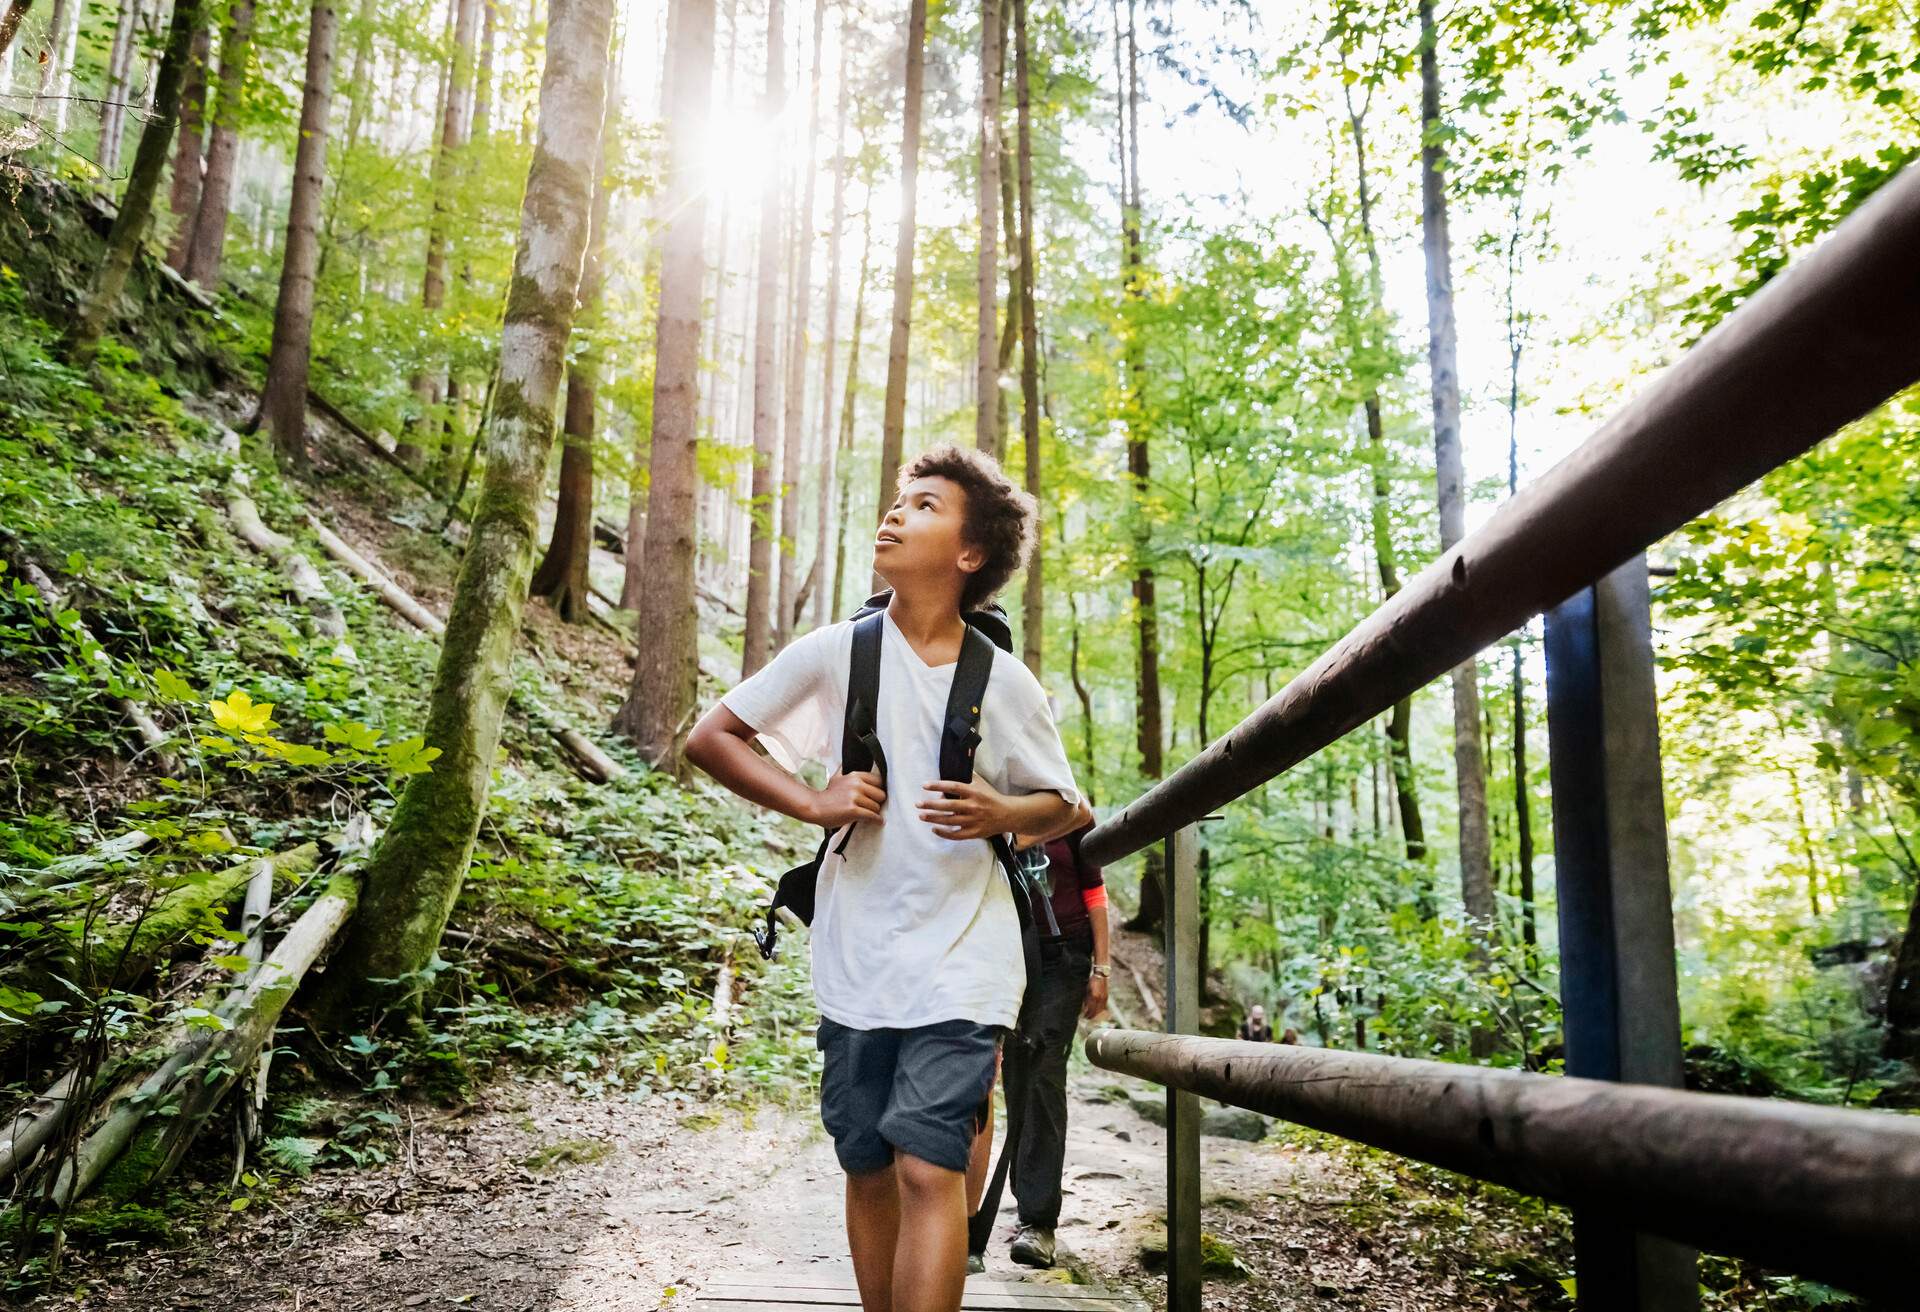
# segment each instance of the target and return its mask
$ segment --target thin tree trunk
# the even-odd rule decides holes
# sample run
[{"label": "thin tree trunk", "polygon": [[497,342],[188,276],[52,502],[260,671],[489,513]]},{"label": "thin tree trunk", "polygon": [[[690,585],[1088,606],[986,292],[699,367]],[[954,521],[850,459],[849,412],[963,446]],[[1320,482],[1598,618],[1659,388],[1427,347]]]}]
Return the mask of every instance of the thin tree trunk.
[{"label": "thin tree trunk", "polygon": [[426,742],[441,753],[430,773],[413,777],[367,870],[362,911],[329,974],[323,1013],[363,1003],[419,1005],[420,974],[432,959],[463,879],[488,796],[535,545],[531,529],[553,441],[554,412],[587,246],[609,78],[613,0],[551,0],[536,142],[522,204],[520,232],[504,317],[499,378],[485,434],[488,455],[483,484],[449,612],[428,714]]},{"label": "thin tree trunk", "polygon": [[219,77],[215,97],[213,121],[200,197],[183,276],[211,291],[219,278],[237,163],[241,101],[245,91],[254,27],[254,0],[232,0],[222,36]]},{"label": "thin tree trunk", "polygon": [[[1143,778],[1158,781],[1164,769],[1155,572],[1151,563],[1151,542],[1145,506],[1150,490],[1149,436],[1144,416],[1145,344],[1132,310],[1123,317],[1124,419],[1128,434],[1128,461],[1134,502],[1132,536],[1136,570],[1132,586],[1137,622],[1136,738]],[[1142,190],[1139,173],[1139,76],[1134,0],[1129,0],[1124,42],[1126,63],[1121,76],[1123,294],[1134,307],[1144,302],[1145,290],[1141,227]],[[1127,926],[1138,931],[1156,930],[1164,921],[1163,856],[1157,844],[1145,853],[1138,913]]]},{"label": "thin tree trunk", "polygon": [[177,0],[157,77],[155,110],[143,129],[128,183],[107,238],[104,253],[92,287],[82,301],[70,345],[77,360],[90,359],[117,307],[151,215],[155,194],[171,147],[181,91],[195,31],[199,27],[201,0]]},{"label": "thin tree trunk", "polygon": [[[1019,257],[1021,270],[1018,307],[1022,339],[1021,373],[1025,490],[1037,500],[1040,496],[1042,467],[1037,325],[1035,303],[1034,226],[1027,0],[1013,0],[1016,49],[1017,149],[1019,204]],[[1023,588],[1023,661],[1037,678],[1041,676],[1044,618],[1044,515],[1036,516],[1033,544]],[[998,344],[992,340],[992,324],[983,318],[980,341],[982,375]],[[981,284],[989,298],[992,291],[991,246],[982,240]],[[982,432],[998,426],[997,406],[986,399],[978,412]],[[993,209],[983,187],[981,207],[984,215]]]},{"label": "thin tree trunk", "polygon": [[265,389],[259,405],[282,467],[302,473],[308,468],[305,427],[316,273],[319,253],[317,224],[323,192],[337,14],[332,0],[312,0],[305,80],[293,183]]},{"label": "thin tree trunk", "polygon": [[[1522,916],[1522,938],[1530,958],[1537,945],[1537,920],[1534,878],[1534,845],[1527,757],[1527,716],[1523,645],[1517,635],[1511,649],[1512,707],[1513,729],[1512,759],[1519,893]],[[1509,495],[1518,493],[1518,444],[1517,435],[1520,365],[1523,346],[1513,302],[1518,293],[1516,272],[1510,263],[1509,292],[1509,342],[1510,346],[1509,413]]]},{"label": "thin tree trunk", "polygon": [[776,649],[786,646],[798,624],[797,569],[801,531],[801,499],[797,492],[803,463],[806,346],[812,299],[812,259],[815,234],[816,146],[819,130],[820,89],[826,0],[816,0],[812,30],[812,70],[808,124],[804,155],[805,181],[796,227],[797,271],[792,284],[785,403],[785,464],[781,489],[779,598],[775,638]]},{"label": "thin tree trunk", "polygon": [[[421,298],[431,328],[445,302],[448,229],[455,153],[460,149],[471,95],[473,57],[477,33],[479,0],[451,0],[453,43],[445,73],[438,142],[433,161],[431,183],[432,203]],[[439,424],[434,415],[444,396],[443,366],[435,361],[417,371],[411,383],[420,408],[395,448],[395,454],[410,468],[418,470],[427,463],[426,441],[438,439]]]},{"label": "thin tree trunk", "polygon": [[602,360],[596,336],[605,283],[604,252],[610,215],[611,171],[618,161],[614,154],[618,119],[617,104],[609,108],[603,134],[603,161],[594,185],[590,235],[579,291],[575,333],[584,329],[584,343],[568,369],[558,498],[549,546],[532,579],[529,592],[548,601],[565,623],[584,623],[591,619],[589,573],[593,539],[595,408]]},{"label": "thin tree trunk", "polygon": [[[814,558],[818,568],[824,571],[828,550],[831,516],[830,499],[840,466],[836,458],[838,442],[834,425],[834,389],[847,172],[846,141],[850,102],[847,22],[843,12],[839,30],[839,57],[832,211],[830,226],[819,439],[821,458],[818,473]],[[813,595],[813,627],[825,627],[838,613],[839,561],[835,562],[831,590],[823,571]]]},{"label": "thin tree trunk", "polygon": [[705,144],[713,70],[715,14],[713,0],[673,0],[670,14],[672,74],[667,122],[670,157],[662,192],[668,203],[659,286],[645,553],[647,577],[637,616],[638,653],[629,697],[615,718],[615,725],[655,767],[678,770],[681,745],[695,707],[698,647],[695,589],[695,519],[700,298],[705,262],[705,193],[697,184]]},{"label": "thin tree trunk", "polygon": [[167,263],[184,276],[202,185],[203,132],[207,87],[206,72],[211,50],[211,30],[204,22],[196,30],[190,51],[179,111],[178,139],[174,154],[169,206],[175,227],[168,249]]},{"label": "thin tree trunk", "polygon": [[[774,599],[774,533],[777,523],[777,463],[779,459],[777,372],[780,189],[777,178],[770,176],[762,181],[755,294],[755,331],[753,369],[753,454],[750,526],[742,678],[753,675],[771,656]],[[769,0],[766,81],[761,113],[769,122],[778,114],[784,99],[784,22],[781,0]]]},{"label": "thin tree trunk", "polygon": [[998,460],[1003,458],[1003,438],[1000,421],[997,287],[999,254],[997,224],[1000,195],[1000,95],[1004,58],[999,9],[1004,0],[981,0],[981,87],[979,101],[979,161],[977,195],[978,222],[976,375],[975,380],[976,446]]},{"label": "thin tree trunk", "polygon": [[490,133],[493,102],[493,87],[497,34],[497,0],[481,0],[482,14],[482,33],[479,61],[475,80],[472,113],[467,136],[468,141],[484,140]]},{"label": "thin tree trunk", "polygon": [[[1423,240],[1426,261],[1430,364],[1441,549],[1447,551],[1463,538],[1465,501],[1457,365],[1457,339],[1451,275],[1444,151],[1438,134],[1442,131],[1436,31],[1432,0],[1419,0],[1421,31],[1420,57],[1423,143],[1421,153]],[[1463,908],[1478,942],[1484,946],[1492,938],[1494,907],[1476,661],[1469,659],[1453,671],[1454,745]]]},{"label": "thin tree trunk", "polygon": [[100,107],[99,167],[109,178],[118,172],[127,105],[131,92],[131,73],[139,38],[140,21],[145,0],[121,0],[108,57],[106,89]]},{"label": "thin tree trunk", "polygon": [[[57,139],[65,135],[74,87],[73,70],[83,7],[82,0],[56,0],[49,21],[48,32],[51,43],[50,57],[43,67],[35,113],[36,120],[44,119],[50,110],[54,124],[53,134]],[[53,96],[48,93],[62,77],[68,85],[63,93]]]},{"label": "thin tree trunk", "polygon": [[899,218],[894,266],[891,329],[882,422],[882,438],[876,519],[883,517],[894,499],[902,457],[906,413],[908,352],[910,332],[916,235],[917,178],[921,138],[927,15],[927,0],[910,0],[905,60]]},{"label": "thin tree trunk", "polygon": [[855,431],[857,388],[870,271],[872,198],[870,188],[862,218],[862,244],[841,418],[837,527],[833,584],[832,615],[844,614],[844,590],[846,571],[846,534],[848,529],[853,445]]}]

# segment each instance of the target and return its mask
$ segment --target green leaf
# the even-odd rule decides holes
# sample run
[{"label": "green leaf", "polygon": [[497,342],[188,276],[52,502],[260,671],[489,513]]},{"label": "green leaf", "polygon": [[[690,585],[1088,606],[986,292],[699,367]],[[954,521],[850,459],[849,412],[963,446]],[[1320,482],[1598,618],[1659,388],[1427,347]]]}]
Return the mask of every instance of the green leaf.
[{"label": "green leaf", "polygon": [[437,760],[442,753],[439,748],[427,747],[422,737],[416,736],[389,746],[386,750],[386,759],[390,768],[400,775],[412,775],[428,772],[432,761]]},{"label": "green leaf", "polygon": [[179,702],[192,702],[197,700],[197,694],[189,682],[172,670],[163,667],[153,671],[153,683],[160,696],[168,701]]}]

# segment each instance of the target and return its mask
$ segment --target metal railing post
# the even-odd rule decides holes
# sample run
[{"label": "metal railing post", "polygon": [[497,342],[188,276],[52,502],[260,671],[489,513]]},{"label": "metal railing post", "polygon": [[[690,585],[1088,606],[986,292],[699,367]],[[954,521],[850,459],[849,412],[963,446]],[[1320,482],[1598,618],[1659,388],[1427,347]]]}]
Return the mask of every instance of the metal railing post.
[{"label": "metal railing post", "polygon": [[[1545,635],[1556,877],[1567,1075],[1678,1088],[1683,1084],[1676,972],[1655,694],[1646,560],[1642,554],[1546,613]],[[1685,1247],[1606,1224],[1575,1209],[1576,1300],[1581,1308],[1652,1312],[1692,1312],[1697,1306],[1696,1254]]]},{"label": "metal railing post", "polygon": [[[1200,1312],[1202,1300],[1201,1209],[1199,1138],[1201,1111],[1196,1093],[1167,1088],[1167,1199],[1168,1285],[1167,1312]],[[1198,1033],[1200,996],[1200,914],[1198,884],[1198,829],[1190,824],[1179,829],[1167,840],[1166,957],[1166,1031],[1173,1034]]]}]

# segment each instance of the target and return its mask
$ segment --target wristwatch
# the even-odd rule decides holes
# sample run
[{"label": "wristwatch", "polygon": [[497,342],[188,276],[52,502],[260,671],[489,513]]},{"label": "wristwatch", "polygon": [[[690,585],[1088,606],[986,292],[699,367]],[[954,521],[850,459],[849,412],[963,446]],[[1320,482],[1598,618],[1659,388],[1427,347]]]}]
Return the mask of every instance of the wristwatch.
[{"label": "wristwatch", "polygon": [[1103,978],[1109,978],[1111,974],[1111,966],[1108,964],[1094,964],[1091,968],[1091,975]]}]

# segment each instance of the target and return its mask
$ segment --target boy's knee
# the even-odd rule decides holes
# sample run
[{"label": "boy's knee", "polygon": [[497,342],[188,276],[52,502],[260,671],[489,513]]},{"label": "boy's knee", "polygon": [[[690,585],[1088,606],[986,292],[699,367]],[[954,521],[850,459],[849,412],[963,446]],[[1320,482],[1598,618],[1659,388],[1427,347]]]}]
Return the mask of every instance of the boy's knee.
[{"label": "boy's knee", "polygon": [[851,1193],[863,1199],[888,1196],[897,1191],[895,1163],[890,1163],[875,1169],[845,1171],[847,1187]]},{"label": "boy's knee", "polygon": [[908,1199],[929,1199],[936,1198],[960,1188],[964,1181],[964,1173],[926,1161],[907,1153],[900,1153],[893,1167],[901,1194]]}]

